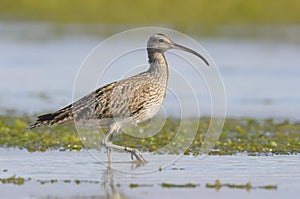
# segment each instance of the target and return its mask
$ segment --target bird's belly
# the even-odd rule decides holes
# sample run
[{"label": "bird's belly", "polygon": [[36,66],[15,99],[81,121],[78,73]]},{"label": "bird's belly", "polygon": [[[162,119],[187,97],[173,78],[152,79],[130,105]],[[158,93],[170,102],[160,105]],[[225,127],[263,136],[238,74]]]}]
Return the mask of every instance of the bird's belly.
[{"label": "bird's belly", "polygon": [[146,109],[145,115],[147,118],[148,119],[149,119],[156,115],[159,110],[161,106],[161,104],[155,104],[157,105],[152,105],[151,108]]},{"label": "bird's belly", "polygon": [[148,120],[155,116],[158,112],[162,104],[163,100],[163,98],[161,99],[155,103],[147,104],[145,104],[144,109],[144,110],[140,112],[141,113],[137,116],[136,123],[138,123],[143,122]]}]

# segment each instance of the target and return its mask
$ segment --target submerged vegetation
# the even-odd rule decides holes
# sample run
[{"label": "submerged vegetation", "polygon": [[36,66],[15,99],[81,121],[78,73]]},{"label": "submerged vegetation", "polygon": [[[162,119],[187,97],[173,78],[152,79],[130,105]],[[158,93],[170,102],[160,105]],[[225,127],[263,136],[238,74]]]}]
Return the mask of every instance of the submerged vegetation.
[{"label": "submerged vegetation", "polygon": [[[292,154],[296,154],[300,152],[300,123],[287,121],[276,121],[272,119],[258,120],[248,118],[238,119],[226,119],[223,130],[214,148],[210,153],[212,155],[232,155],[240,153],[244,153],[248,155],[258,155],[281,154],[285,155]],[[84,138],[84,145],[81,139],[73,125],[61,125],[53,127],[44,127],[31,130],[26,127],[32,120],[26,116],[20,117],[0,116],[0,147],[11,148],[26,149],[30,152],[52,150],[66,150],[79,151],[83,148],[93,148],[97,149],[99,147],[101,138],[99,133],[87,132]],[[166,153],[170,154],[183,153],[186,155],[199,155],[203,137],[204,137],[210,122],[209,118],[201,118],[195,138],[190,136],[189,125],[199,122],[195,119],[192,119],[180,121],[175,119],[167,119],[162,129],[155,135],[144,138],[139,138],[123,133],[115,138],[115,143],[131,147],[135,147],[147,151],[159,153]],[[177,135],[176,143],[176,147],[162,148],[171,142]],[[188,142],[192,143],[187,150],[182,151],[182,145]],[[96,142],[93,144],[86,144],[89,138]],[[131,129],[131,131],[138,131],[138,126]],[[181,129],[178,128],[181,123]]]}]

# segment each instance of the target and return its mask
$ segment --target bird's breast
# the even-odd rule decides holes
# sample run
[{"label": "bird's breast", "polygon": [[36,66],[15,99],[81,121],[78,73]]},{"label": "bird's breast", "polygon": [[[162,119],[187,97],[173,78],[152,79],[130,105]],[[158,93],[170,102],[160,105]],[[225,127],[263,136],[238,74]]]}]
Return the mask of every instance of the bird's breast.
[{"label": "bird's breast", "polygon": [[140,101],[144,103],[143,104],[141,110],[138,115],[138,122],[143,122],[143,121],[151,119],[152,117],[156,115],[163,103],[165,97],[166,91],[166,85],[162,84],[156,82],[149,85],[148,84],[148,88],[144,90],[142,89],[144,93],[139,94],[141,95]]}]

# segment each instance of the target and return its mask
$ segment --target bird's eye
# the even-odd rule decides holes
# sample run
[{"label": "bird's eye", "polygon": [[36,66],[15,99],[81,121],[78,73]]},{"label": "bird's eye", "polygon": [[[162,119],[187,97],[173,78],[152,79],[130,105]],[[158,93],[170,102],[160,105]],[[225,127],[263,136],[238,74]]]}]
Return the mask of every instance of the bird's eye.
[{"label": "bird's eye", "polygon": [[165,41],[162,39],[157,40],[161,43]]}]

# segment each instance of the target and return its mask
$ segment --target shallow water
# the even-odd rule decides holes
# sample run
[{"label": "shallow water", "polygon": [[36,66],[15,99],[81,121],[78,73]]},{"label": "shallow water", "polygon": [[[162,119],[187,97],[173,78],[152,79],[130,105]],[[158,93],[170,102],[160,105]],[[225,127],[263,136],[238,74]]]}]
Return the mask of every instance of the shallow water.
[{"label": "shallow water", "polygon": [[[4,149],[0,147],[0,178],[7,178],[13,175],[32,179],[26,181],[24,185],[0,184],[0,198],[175,198],[266,198],[293,198],[299,194],[300,180],[300,155],[278,156],[218,156],[196,157],[185,156],[173,163],[179,156],[144,154],[149,163],[142,165],[138,165],[130,161],[130,155],[122,153],[114,153],[112,158],[116,161],[112,165],[116,170],[110,171],[88,152],[65,152],[53,151],[29,153],[24,150]],[[71,102],[72,98],[73,85],[80,65],[92,48],[106,38],[99,36],[73,33],[72,29],[68,33],[61,32],[57,34],[50,33],[55,29],[50,24],[11,23],[0,23],[0,111],[10,108],[29,113],[41,113],[45,111],[53,111]],[[292,43],[281,40],[266,40],[223,38],[196,38],[210,54],[219,67],[225,85],[228,102],[227,111],[228,116],[270,117],[279,118],[299,119],[300,97],[299,87],[300,81],[300,72],[299,61],[300,47],[299,43]],[[171,88],[178,87],[178,81],[175,70],[183,72],[185,76],[193,85],[197,85],[196,93],[202,115],[209,115],[210,111],[209,105],[210,99],[203,83],[193,76],[193,72],[188,68],[182,69],[179,60],[169,51],[166,55],[168,62],[172,67],[169,84]],[[257,189],[233,189],[224,187],[219,190],[206,188],[206,183],[213,183],[218,179],[223,183],[245,184],[249,181],[253,186],[276,185],[277,190]],[[118,79],[131,69],[132,58],[124,59],[123,65],[116,70],[111,70],[108,76],[101,83],[109,82]],[[165,106],[168,114],[177,116],[179,112],[174,95],[170,92],[167,96]],[[194,188],[165,188],[160,185],[164,183],[182,184],[191,183],[198,185]],[[147,64],[146,51],[141,51],[134,58],[140,63]],[[185,92],[185,89],[179,88],[184,104],[190,104],[190,92]],[[127,46],[136,40],[132,39],[113,44],[109,51],[118,45]],[[59,180],[55,183],[40,184],[40,181],[48,181],[52,179]],[[194,106],[186,107],[188,112],[193,113]],[[130,184],[136,184],[140,187],[130,188]],[[185,40],[179,40],[178,43],[185,44]],[[101,154],[101,159],[105,160],[105,154]],[[76,184],[74,180],[80,180],[81,184]],[[63,180],[71,180],[70,184]],[[97,151],[91,151],[97,155]]]},{"label": "shallow water", "polygon": [[[0,23],[0,49],[1,53],[0,64],[0,110],[10,108],[31,113],[36,112],[52,111],[66,105],[72,101],[73,86],[79,66],[94,46],[104,40],[102,36],[97,37],[86,34],[77,34],[70,31],[66,33],[51,34],[54,28],[48,24],[12,24]],[[300,83],[300,70],[299,63],[300,45],[280,40],[270,40],[215,38],[196,38],[210,54],[219,67],[225,85],[228,102],[227,111],[227,116],[274,117],[296,119],[300,118],[298,111],[300,107],[300,94],[298,87]],[[181,102],[187,105],[186,112],[194,115],[195,105],[189,101],[192,99],[190,91],[180,88],[178,75],[173,71],[177,70],[183,73],[186,80],[197,87],[195,91],[200,109],[202,115],[209,115],[211,110],[210,105],[210,98],[203,82],[193,75],[193,71],[188,67],[184,66],[171,51],[166,54],[171,69],[169,86],[174,89],[178,88]],[[140,51],[131,58],[125,59],[104,78],[101,85],[120,78],[132,68],[131,62],[135,59],[138,63],[147,64],[146,51]],[[175,96],[169,91],[164,105],[169,115],[178,116],[180,107]],[[113,50],[117,46],[127,46],[136,40],[128,40],[115,43],[107,51]],[[184,39],[177,42],[184,44]],[[145,66],[139,70],[147,70]],[[82,96],[88,92],[81,92]],[[130,71],[133,73],[138,71]]]},{"label": "shallow water", "polygon": [[[128,172],[121,172],[114,170],[109,170],[95,159],[86,151],[80,152],[64,152],[54,151],[30,153],[24,150],[4,149],[0,149],[0,178],[6,178],[14,175],[32,179],[23,185],[1,184],[0,189],[1,197],[6,198],[126,198],[182,198],[184,197],[195,198],[203,197],[210,198],[293,198],[298,194],[298,190],[300,186],[300,155],[288,156],[215,156],[197,157],[183,156],[176,162],[165,168],[160,171],[158,169],[152,172],[143,174],[138,174],[132,173],[138,171],[142,171],[150,165],[159,165],[160,161],[174,158],[174,156],[145,154],[145,157],[149,162],[145,165],[138,166],[132,162],[122,160],[130,160],[130,155],[123,153],[114,153],[113,158],[118,161],[113,162],[113,167],[117,167]],[[273,190],[263,189],[237,189],[222,187],[220,190],[205,188],[206,183],[214,183],[217,178],[223,183],[242,184],[250,182],[252,186],[277,185],[277,189]],[[165,188],[160,185],[164,183],[182,184],[191,183],[198,185],[194,188]],[[53,184],[49,183],[41,184],[38,180],[48,181],[55,178],[58,182]],[[137,184],[141,187],[130,188],[130,184]],[[74,180],[80,180],[80,184],[74,183]],[[72,180],[68,184],[64,180]],[[5,168],[9,171],[4,172]]]}]

